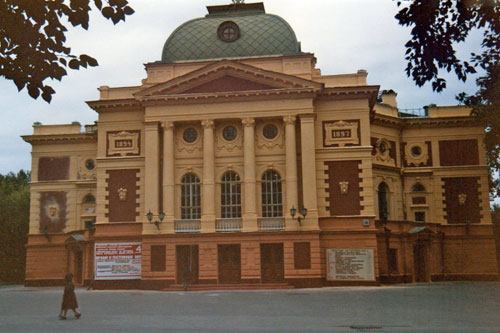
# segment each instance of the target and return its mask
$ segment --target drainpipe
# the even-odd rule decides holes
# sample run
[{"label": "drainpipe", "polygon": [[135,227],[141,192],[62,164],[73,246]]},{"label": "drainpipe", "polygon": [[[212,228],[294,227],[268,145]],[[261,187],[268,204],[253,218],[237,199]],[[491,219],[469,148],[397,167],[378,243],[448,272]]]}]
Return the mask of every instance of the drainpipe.
[{"label": "drainpipe", "polygon": [[400,160],[400,164],[401,168],[400,172],[400,176],[402,187],[402,195],[403,215],[403,220],[407,222],[407,220],[406,197],[405,192],[404,164],[403,153],[402,145],[403,141],[402,140],[402,136],[403,126],[401,126],[399,130],[399,134]]}]

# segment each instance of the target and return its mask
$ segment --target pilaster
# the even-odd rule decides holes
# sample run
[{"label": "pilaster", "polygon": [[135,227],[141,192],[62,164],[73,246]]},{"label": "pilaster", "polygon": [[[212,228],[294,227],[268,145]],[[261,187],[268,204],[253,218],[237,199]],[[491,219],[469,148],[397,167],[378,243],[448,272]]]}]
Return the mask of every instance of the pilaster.
[{"label": "pilaster", "polygon": [[306,218],[302,221],[302,230],[315,230],[319,229],[318,222],[317,194],[316,191],[316,164],[315,147],[314,124],[314,115],[310,114],[310,115],[300,115],[301,135],[302,181],[303,205],[308,210]]},{"label": "pilaster", "polygon": [[174,233],[175,205],[175,184],[174,173],[175,169],[174,148],[174,122],[165,122],[162,124],[163,128],[163,180],[163,208],[165,215],[165,227],[167,228],[166,232],[170,233]]},{"label": "pilaster", "polygon": [[201,122],[204,130],[203,141],[203,159],[202,202],[201,232],[206,233],[211,232],[215,232],[215,161],[214,138],[214,121],[206,119]]},{"label": "pilaster", "polygon": [[297,173],[296,135],[295,130],[296,115],[289,115],[282,118],[285,125],[285,144],[286,166],[286,209],[285,213],[286,221],[286,230],[296,230],[300,227],[298,221],[292,218],[290,214],[290,209],[293,207],[298,209],[298,196]]},{"label": "pilaster", "polygon": [[[149,211],[156,215],[159,213],[159,139],[159,122],[146,122],[145,125],[145,195],[145,209],[146,213]],[[140,220],[145,220],[144,215]]]},{"label": "pilaster", "polygon": [[242,122],[244,129],[244,190],[245,188],[244,197],[243,231],[257,231],[256,191],[255,149],[255,120],[252,118],[244,118]]}]

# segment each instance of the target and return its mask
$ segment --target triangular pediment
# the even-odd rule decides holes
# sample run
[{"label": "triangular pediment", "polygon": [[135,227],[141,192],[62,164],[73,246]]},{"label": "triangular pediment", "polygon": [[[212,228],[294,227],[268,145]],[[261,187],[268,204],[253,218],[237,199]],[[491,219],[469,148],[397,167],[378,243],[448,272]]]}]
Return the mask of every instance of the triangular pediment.
[{"label": "triangular pediment", "polygon": [[144,98],[160,96],[201,94],[232,93],[254,91],[271,91],[287,89],[308,89],[319,90],[324,86],[320,83],[285,74],[265,70],[251,66],[227,60],[223,60],[168,81],[153,86],[140,91],[134,94],[137,98]]}]

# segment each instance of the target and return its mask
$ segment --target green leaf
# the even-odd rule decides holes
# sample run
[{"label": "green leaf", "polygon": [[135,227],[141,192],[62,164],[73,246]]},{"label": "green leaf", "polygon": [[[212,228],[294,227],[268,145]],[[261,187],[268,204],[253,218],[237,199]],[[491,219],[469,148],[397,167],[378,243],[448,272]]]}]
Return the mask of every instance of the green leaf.
[{"label": "green leaf", "polygon": [[26,83],[24,80],[15,79],[13,80],[18,90],[19,91],[20,91],[25,87]]},{"label": "green leaf", "polygon": [[131,7],[127,6],[126,7],[125,6],[123,10],[125,14],[126,15],[131,15],[135,12]]},{"label": "green leaf", "polygon": [[71,59],[68,64],[68,66],[72,69],[78,70],[80,66],[80,62],[76,59]]},{"label": "green leaf", "polygon": [[112,7],[104,7],[101,12],[104,17],[108,19],[112,17],[114,13],[114,11]]},{"label": "green leaf", "polygon": [[29,83],[27,87],[29,95],[34,99],[37,99],[40,93],[38,85],[36,85],[33,83]]}]

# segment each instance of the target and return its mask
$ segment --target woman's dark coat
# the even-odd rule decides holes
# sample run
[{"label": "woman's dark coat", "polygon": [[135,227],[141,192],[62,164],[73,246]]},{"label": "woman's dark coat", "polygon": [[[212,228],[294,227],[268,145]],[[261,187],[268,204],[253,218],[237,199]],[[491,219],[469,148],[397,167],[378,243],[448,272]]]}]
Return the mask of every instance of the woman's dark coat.
[{"label": "woman's dark coat", "polygon": [[64,292],[63,299],[61,307],[62,310],[74,309],[78,308],[78,305],[76,297],[74,290],[74,286],[72,282],[68,282],[65,287]]}]

